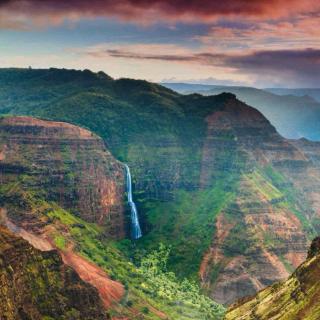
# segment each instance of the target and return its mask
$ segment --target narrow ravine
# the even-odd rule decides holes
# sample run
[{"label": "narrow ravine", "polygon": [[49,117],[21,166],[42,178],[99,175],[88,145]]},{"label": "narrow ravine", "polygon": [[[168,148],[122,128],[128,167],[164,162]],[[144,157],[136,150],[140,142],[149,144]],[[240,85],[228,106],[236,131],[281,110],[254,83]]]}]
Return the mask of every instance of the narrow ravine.
[{"label": "narrow ravine", "polygon": [[139,220],[138,212],[135,204],[133,200],[132,191],[132,181],[131,177],[130,168],[125,163],[126,172],[127,192],[127,200],[130,207],[131,213],[131,235],[133,239],[138,239],[142,237],[142,233],[140,225]]}]

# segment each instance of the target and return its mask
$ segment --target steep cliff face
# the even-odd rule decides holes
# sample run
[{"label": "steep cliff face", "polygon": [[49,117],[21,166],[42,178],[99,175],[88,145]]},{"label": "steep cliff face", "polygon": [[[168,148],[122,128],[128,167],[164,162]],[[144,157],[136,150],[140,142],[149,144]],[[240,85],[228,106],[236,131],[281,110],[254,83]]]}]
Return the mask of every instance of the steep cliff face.
[{"label": "steep cliff face", "polygon": [[[101,139],[89,131],[67,123],[46,121],[28,117],[8,117],[0,119],[0,164],[1,168],[0,207],[0,224],[5,225],[16,234],[28,241],[32,246],[43,251],[57,249],[60,254],[60,264],[71,267],[83,281],[91,285],[96,290],[95,295],[105,310],[110,309],[111,305],[120,301],[124,293],[124,288],[121,283],[111,280],[104,270],[93,264],[87,259],[77,253],[76,242],[72,240],[71,228],[60,222],[55,215],[71,212],[70,216],[67,221],[72,221],[72,232],[81,233],[86,227],[85,222],[89,226],[94,225],[96,229],[92,228],[93,238],[99,233],[99,237],[109,239],[125,237],[126,229],[124,214],[124,167],[117,161],[112,156]],[[61,310],[59,312],[52,311],[56,319],[60,314],[68,318],[68,310]],[[21,292],[21,297],[30,295],[30,287],[26,287],[25,291]],[[46,267],[50,270],[56,266],[51,260],[46,263]],[[43,283],[43,290],[47,290],[51,283]],[[19,277],[18,270],[13,270],[13,277]],[[78,293],[74,292],[74,300]],[[29,257],[29,251],[24,254]],[[35,301],[36,306],[41,302]],[[21,252],[14,252],[18,256]]]},{"label": "steep cliff face", "polygon": [[236,303],[230,307],[225,318],[227,320],[247,320],[251,319],[268,320],[287,320],[292,319],[315,320],[320,318],[320,286],[318,281],[320,274],[320,239],[316,237],[311,246],[307,259],[293,274],[287,281],[277,283],[259,292],[256,296],[245,298]]},{"label": "steep cliff face", "polygon": [[277,185],[273,179],[275,167],[283,169],[287,175],[286,183],[290,182],[290,176],[295,179],[296,163],[308,166],[308,161],[303,153],[277,134],[275,130],[265,118],[257,111],[235,100],[229,100],[224,109],[207,116],[206,120],[208,124],[207,134],[204,145],[202,164],[202,186],[207,187],[227,171],[229,175],[235,176],[237,185],[233,199],[218,215],[215,224],[216,231],[210,248],[204,256],[200,269],[200,276],[203,286],[216,301],[229,304],[239,297],[255,293],[273,282],[287,277],[294,267],[298,266],[305,258],[308,243],[307,232],[304,228],[304,221],[300,221],[296,210],[301,210],[297,202],[293,204],[289,201],[285,186]]},{"label": "steep cliff face", "polygon": [[62,260],[56,251],[52,251],[42,252],[34,248],[26,241],[16,236],[3,227],[0,227],[0,266],[1,270],[0,283],[0,318],[10,320],[39,319],[84,319],[88,320],[101,319],[108,319],[102,302],[96,289],[82,281],[75,271],[63,264]]},{"label": "steep cliff face", "polygon": [[295,169],[288,171],[287,167],[285,164],[279,168],[293,183],[296,189],[299,193],[307,202],[305,213],[310,220],[311,218],[314,228],[318,233],[320,229],[320,197],[319,184],[320,174],[320,143],[309,141],[305,139],[296,140],[290,141],[300,152],[304,154],[307,161],[305,161],[297,165]]},{"label": "steep cliff face", "polygon": [[[105,234],[114,237],[120,238],[125,236],[124,217],[124,168],[119,162],[115,160],[106,148],[102,140],[87,130],[66,123],[45,121],[27,117],[9,117],[0,119],[0,162],[1,170],[0,177],[3,189],[7,190],[2,200],[4,208],[9,205],[10,189],[15,195],[19,194],[21,198],[27,198],[26,193],[36,195],[57,203],[69,210],[86,221],[98,223],[105,228]],[[13,210],[8,210],[8,215],[14,214]],[[31,207],[26,210],[32,211]]]}]

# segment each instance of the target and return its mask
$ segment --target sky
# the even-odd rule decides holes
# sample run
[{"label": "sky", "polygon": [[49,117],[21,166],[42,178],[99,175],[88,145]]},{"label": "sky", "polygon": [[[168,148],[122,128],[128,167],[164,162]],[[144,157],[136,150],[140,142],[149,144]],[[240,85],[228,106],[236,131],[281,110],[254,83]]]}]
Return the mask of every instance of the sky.
[{"label": "sky", "polygon": [[173,0],[62,0],[0,0],[0,67],[22,67],[45,68],[52,67],[81,69],[102,70],[114,78],[127,77],[158,82],[164,81],[266,87],[320,87],[320,0]]}]

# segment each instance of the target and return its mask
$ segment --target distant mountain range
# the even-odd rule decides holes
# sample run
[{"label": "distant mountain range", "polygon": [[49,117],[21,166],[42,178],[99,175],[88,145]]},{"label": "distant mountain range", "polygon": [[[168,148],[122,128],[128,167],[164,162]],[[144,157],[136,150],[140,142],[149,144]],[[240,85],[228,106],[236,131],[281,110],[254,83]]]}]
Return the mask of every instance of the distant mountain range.
[{"label": "distant mountain range", "polygon": [[235,94],[237,98],[254,107],[264,114],[276,128],[278,132],[287,138],[299,138],[304,137],[311,140],[320,140],[320,89],[259,89],[251,87],[205,85],[197,84],[175,83],[161,83],[166,87],[183,94],[198,93],[204,95],[215,95],[224,92],[229,92]]},{"label": "distant mountain range", "polygon": [[313,98],[319,102],[320,102],[320,88],[298,88],[294,89],[282,88],[267,88],[263,90],[265,90],[278,95],[284,95],[303,96],[308,96]]}]

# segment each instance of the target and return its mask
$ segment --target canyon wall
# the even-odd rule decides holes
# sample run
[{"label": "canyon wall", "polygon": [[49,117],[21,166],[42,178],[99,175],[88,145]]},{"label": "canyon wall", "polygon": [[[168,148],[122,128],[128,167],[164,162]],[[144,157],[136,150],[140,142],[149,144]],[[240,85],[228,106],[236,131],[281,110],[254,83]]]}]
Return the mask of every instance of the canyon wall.
[{"label": "canyon wall", "polygon": [[226,104],[224,110],[209,115],[206,119],[208,127],[204,145],[202,165],[202,186],[207,187],[226,170],[229,174],[237,176],[237,185],[234,198],[218,215],[215,225],[216,231],[210,248],[204,256],[200,269],[200,276],[203,286],[216,301],[223,303],[230,303],[241,297],[253,294],[273,282],[286,278],[294,268],[304,261],[307,251],[312,223],[305,211],[306,207],[301,202],[307,203],[308,195],[301,192],[294,201],[291,194],[304,174],[304,181],[313,180],[310,170],[312,164],[304,153],[279,135],[266,119],[256,110],[234,100]]},{"label": "canyon wall", "polygon": [[[28,117],[9,117],[0,119],[0,179],[3,186],[7,185],[7,195],[10,195],[10,188],[23,199],[27,192],[57,203],[85,221],[97,223],[103,227],[107,236],[121,238],[125,236],[124,208],[125,176],[124,168],[109,152],[101,139],[87,130],[66,123],[45,121]],[[2,199],[4,207],[9,203],[8,199]],[[10,209],[8,215],[15,214]],[[31,207],[24,211],[32,211]],[[13,217],[17,220],[18,216]]]}]

